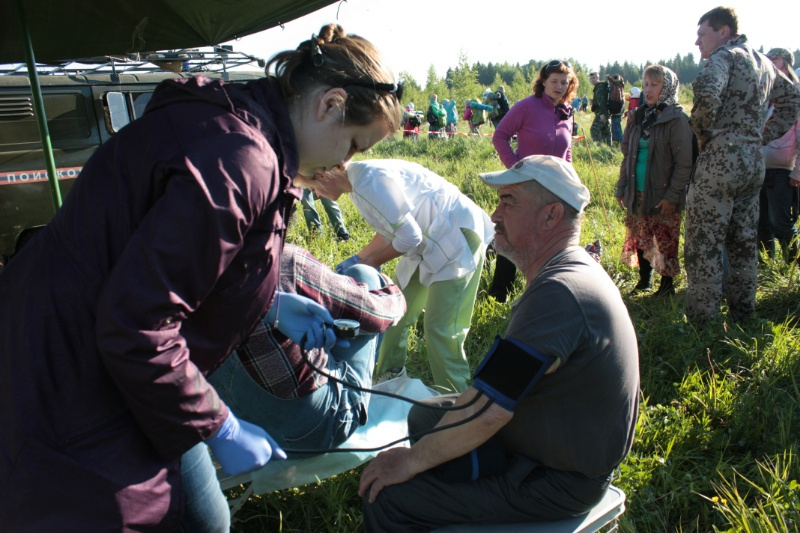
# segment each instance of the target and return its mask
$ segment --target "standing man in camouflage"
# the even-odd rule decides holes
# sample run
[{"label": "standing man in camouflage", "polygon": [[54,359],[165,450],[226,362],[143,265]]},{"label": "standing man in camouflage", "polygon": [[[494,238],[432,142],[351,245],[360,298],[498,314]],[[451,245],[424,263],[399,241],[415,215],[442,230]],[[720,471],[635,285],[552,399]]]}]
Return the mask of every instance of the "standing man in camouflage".
[{"label": "standing man in camouflage", "polygon": [[593,72],[589,74],[589,81],[594,86],[591,110],[595,115],[590,131],[591,136],[593,141],[610,146],[611,140],[611,133],[609,123],[610,116],[608,106],[609,90],[609,86],[607,81],[600,82],[599,76],[597,72]]},{"label": "standing man in camouflage", "polygon": [[[718,7],[703,15],[698,23],[697,42],[701,55],[707,62],[693,84],[694,102],[690,123],[697,137],[700,151],[687,199],[684,253],[688,284],[686,296],[686,315],[692,322],[716,316],[723,299],[723,256],[727,252],[730,266],[726,283],[727,301],[731,319],[740,320],[754,314],[756,289],[758,197],[764,174],[762,144],[782,136],[797,119],[800,111],[800,93],[785,76],[778,73],[768,58],[750,48],[744,35],[739,35],[737,15],[732,8]],[[770,102],[774,103],[776,110],[767,121],[767,112]]]}]

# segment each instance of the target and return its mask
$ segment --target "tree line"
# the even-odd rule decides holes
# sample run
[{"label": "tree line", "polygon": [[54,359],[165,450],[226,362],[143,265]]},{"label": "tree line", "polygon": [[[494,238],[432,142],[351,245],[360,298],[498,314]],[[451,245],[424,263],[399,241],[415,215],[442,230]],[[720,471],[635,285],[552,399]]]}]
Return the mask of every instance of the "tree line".
[{"label": "tree line", "polygon": [[[456,99],[461,109],[465,100],[480,98],[484,90],[488,87],[496,90],[498,86],[503,85],[511,103],[531,94],[531,88],[540,68],[550,61],[532,59],[525,64],[493,63],[469,63],[466,56],[462,54],[456,67],[449,67],[444,77],[439,76],[433,66],[429,67],[427,77],[423,85],[406,72],[401,72],[400,77],[405,80],[406,85],[404,103],[414,102],[418,110],[424,111],[428,104],[428,99],[431,94],[437,94],[440,101],[445,98]],[[600,67],[599,72],[601,79],[610,74],[619,74],[624,78],[628,87],[636,86],[641,88],[643,71],[650,64],[662,64],[675,72],[683,86],[689,86],[703,67],[704,61],[693,54],[689,53],[684,56],[677,54],[674,58],[637,64],[626,61],[621,64],[619,62],[609,63]],[[577,74],[579,82],[578,96],[587,95],[591,100],[592,88],[588,80],[589,69],[579,61],[570,57],[569,61]],[[800,59],[800,48],[793,52],[796,58]],[[758,51],[765,52],[763,45]]]}]

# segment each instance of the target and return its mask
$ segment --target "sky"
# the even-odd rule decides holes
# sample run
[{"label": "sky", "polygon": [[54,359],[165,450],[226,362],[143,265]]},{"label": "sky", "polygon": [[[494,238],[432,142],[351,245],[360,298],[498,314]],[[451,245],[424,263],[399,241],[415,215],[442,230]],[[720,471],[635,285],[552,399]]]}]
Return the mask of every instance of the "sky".
[{"label": "sky", "polygon": [[[444,77],[448,68],[456,67],[462,54],[469,63],[527,63],[530,59],[541,60],[573,58],[593,71],[608,63],[627,61],[639,65],[690,53],[699,59],[699,52],[695,45],[697,21],[703,13],[719,5],[719,1],[695,0],[673,0],[669,2],[655,2],[576,0],[569,2],[538,2],[530,0],[497,0],[488,2],[440,0],[348,0],[339,2],[278,27],[231,42],[237,50],[267,59],[278,52],[295,47],[326,23],[339,22],[347,32],[360,35],[376,45],[395,73],[407,72],[424,87],[430,65],[434,66],[439,77]],[[739,19],[739,31],[747,36],[750,44],[757,48],[783,47],[793,51],[800,47],[797,0],[748,0],[723,4],[736,8]],[[618,7],[614,13],[607,11],[612,4]],[[642,15],[633,14],[637,4]],[[605,11],[596,13],[599,6]]]}]

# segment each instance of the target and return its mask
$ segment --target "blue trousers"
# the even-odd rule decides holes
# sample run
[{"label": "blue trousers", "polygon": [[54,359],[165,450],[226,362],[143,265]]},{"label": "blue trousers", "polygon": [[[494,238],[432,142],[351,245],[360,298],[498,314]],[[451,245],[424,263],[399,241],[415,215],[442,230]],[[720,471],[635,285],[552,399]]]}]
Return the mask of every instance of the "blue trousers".
[{"label": "blue trousers", "polygon": [[611,115],[611,135],[612,141],[617,142],[621,142],[623,137],[623,130],[621,124],[621,115]]},{"label": "blue trousers", "polygon": [[201,442],[196,445],[182,456],[181,467],[182,486],[185,504],[180,529],[181,533],[227,533],[230,529],[231,518],[228,504],[217,479],[216,471],[211,459],[207,445]]}]

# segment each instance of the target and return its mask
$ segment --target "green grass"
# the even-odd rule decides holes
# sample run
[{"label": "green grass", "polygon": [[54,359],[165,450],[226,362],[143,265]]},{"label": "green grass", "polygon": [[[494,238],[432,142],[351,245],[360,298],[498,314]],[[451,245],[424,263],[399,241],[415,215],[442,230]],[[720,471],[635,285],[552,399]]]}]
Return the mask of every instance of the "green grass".
[{"label": "green grass", "polygon": [[[796,328],[799,305],[797,271],[777,261],[766,260],[760,268],[757,318],[735,326],[723,317],[699,330],[688,324],[683,314],[684,277],[677,277],[677,294],[673,299],[655,301],[645,296],[627,297],[638,276],[618,261],[625,232],[623,215],[612,196],[622,155],[618,151],[579,140],[572,149],[575,167],[592,193],[582,236],[582,244],[600,239],[604,245],[603,265],[622,292],[638,334],[642,385],[640,413],[635,444],[615,483],[627,493],[627,510],[620,522],[621,532],[797,531],[800,526],[800,374],[800,336]],[[234,531],[349,532],[362,530],[357,469],[314,484],[250,498],[234,519]],[[449,142],[430,142],[421,136],[417,144],[396,139],[379,143],[366,158],[400,158],[421,163],[453,182],[491,214],[496,195],[479,181],[477,173],[503,168],[488,137],[470,138],[459,136]],[[331,266],[358,251],[373,236],[348,199],[340,202],[353,238],[348,243],[337,243],[327,222],[322,233],[310,239],[301,220],[290,228],[288,240],[308,248]],[[509,309],[485,296],[491,278],[488,269],[483,275],[466,349],[474,369],[496,334],[504,332]],[[412,330],[408,366],[410,374],[430,383],[430,374],[419,333]],[[577,119],[588,135],[590,114],[581,113]],[[522,290],[522,278],[518,275],[516,291]],[[383,270],[392,273],[393,263]]]}]

